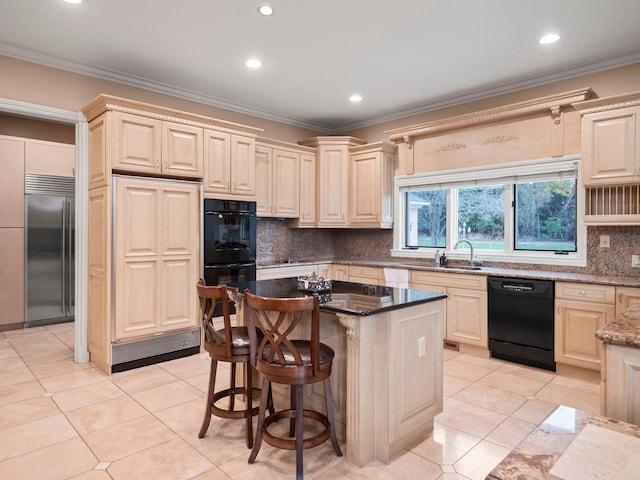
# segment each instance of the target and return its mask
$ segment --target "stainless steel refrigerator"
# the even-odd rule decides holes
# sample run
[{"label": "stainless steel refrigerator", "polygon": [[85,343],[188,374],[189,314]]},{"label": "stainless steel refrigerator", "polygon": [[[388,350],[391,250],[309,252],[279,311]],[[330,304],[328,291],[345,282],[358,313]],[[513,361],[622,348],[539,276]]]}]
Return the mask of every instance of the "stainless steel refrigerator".
[{"label": "stainless steel refrigerator", "polygon": [[75,229],[75,211],[74,204],[75,178],[68,177],[30,174],[26,173],[25,181],[25,327],[74,321],[75,264],[74,251]]}]

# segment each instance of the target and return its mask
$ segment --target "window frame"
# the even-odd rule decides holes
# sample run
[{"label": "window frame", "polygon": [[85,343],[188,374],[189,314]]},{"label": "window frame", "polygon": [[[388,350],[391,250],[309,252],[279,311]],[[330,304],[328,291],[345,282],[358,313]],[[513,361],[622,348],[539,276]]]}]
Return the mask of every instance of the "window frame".
[{"label": "window frame", "polygon": [[567,266],[586,266],[587,253],[586,248],[587,231],[582,215],[584,198],[581,177],[580,154],[549,158],[487,166],[395,176],[394,181],[394,219],[392,256],[397,257],[426,259],[435,258],[435,251],[443,247],[416,247],[406,248],[406,192],[413,190],[423,190],[429,188],[445,188],[447,192],[446,254],[450,259],[465,260],[469,258],[469,249],[452,249],[458,237],[457,220],[457,195],[451,195],[451,188],[504,183],[511,187],[516,180],[520,182],[550,179],[554,177],[576,178],[576,251],[560,254],[550,251],[515,250],[514,245],[515,210],[510,203],[513,193],[513,187],[505,190],[505,230],[504,235],[505,251],[475,249],[475,253],[482,261]]}]

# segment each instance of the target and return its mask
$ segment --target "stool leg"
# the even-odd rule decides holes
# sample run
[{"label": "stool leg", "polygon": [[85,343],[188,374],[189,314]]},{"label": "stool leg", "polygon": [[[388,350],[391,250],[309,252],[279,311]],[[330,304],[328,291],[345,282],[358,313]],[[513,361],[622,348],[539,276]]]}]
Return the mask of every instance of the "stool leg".
[{"label": "stool leg", "polygon": [[304,439],[303,426],[303,385],[295,385],[295,404],[296,414],[295,419],[296,435],[295,439],[296,447],[296,480],[303,480],[303,455],[304,447],[303,443]]},{"label": "stool leg", "polygon": [[229,410],[234,410],[235,404],[235,399],[236,377],[236,362],[232,362],[231,365],[231,375],[230,384],[231,394],[229,397]]},{"label": "stool leg", "polygon": [[331,442],[335,452],[337,456],[342,457],[342,453],[339,445],[337,439],[335,431],[334,414],[331,388],[330,379],[326,378],[324,381],[325,398],[327,418],[329,423],[330,435]]},{"label": "stool leg", "polygon": [[252,368],[249,363],[250,362],[245,362],[246,371],[245,380],[245,388],[246,420],[246,438],[247,448],[251,449],[253,446],[252,419],[252,398],[253,394],[252,383]]},{"label": "stool leg", "polygon": [[261,446],[262,438],[262,432],[264,426],[268,392],[270,388],[270,381],[264,377],[262,385],[261,396],[259,410],[258,421],[256,429],[256,434],[253,448],[249,457],[248,462],[250,464],[254,463]]},{"label": "stool leg", "polygon": [[208,390],[205,413],[203,421],[198,437],[203,438],[207,431],[210,424],[211,416],[211,406],[213,401],[217,368],[217,361],[211,358],[210,368],[210,372]]},{"label": "stool leg", "polygon": [[[297,389],[296,385],[290,385],[290,409],[297,411],[296,406],[296,401]],[[295,437],[296,427],[296,417],[290,417],[290,428],[289,437]]]}]

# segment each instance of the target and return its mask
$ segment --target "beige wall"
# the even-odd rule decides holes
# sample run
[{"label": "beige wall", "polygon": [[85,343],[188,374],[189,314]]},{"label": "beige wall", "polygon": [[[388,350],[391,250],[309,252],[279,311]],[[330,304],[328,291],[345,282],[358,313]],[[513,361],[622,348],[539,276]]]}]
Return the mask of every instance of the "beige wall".
[{"label": "beige wall", "polygon": [[294,143],[300,140],[320,134],[311,130],[292,126],[268,120],[169,96],[109,81],[103,80],[31,63],[0,55],[0,97],[69,110],[78,111],[98,95],[103,93],[190,112],[263,129],[261,136]]},{"label": "beige wall", "polygon": [[15,116],[0,114],[0,135],[10,136],[69,144],[75,144],[75,126],[71,125],[66,125]]},{"label": "beige wall", "polygon": [[606,97],[631,92],[640,91],[640,63],[628,66],[588,75],[578,77],[520,91],[455,106],[448,108],[425,113],[346,132],[344,134],[358,137],[371,142],[389,139],[383,131],[414,125],[426,123],[468,113],[471,113],[564,92],[587,87],[592,87],[597,97]]},{"label": "beige wall", "polygon": [[[104,93],[200,114],[264,129],[263,137],[296,143],[300,140],[320,134],[314,131],[173,97],[158,93],[31,63],[0,55],[0,97],[77,111],[98,95]],[[437,120],[585,87],[591,87],[600,98],[640,90],[640,63],[629,66],[574,78],[537,87],[409,117],[343,133],[365,139],[370,142],[389,139],[383,131]]]}]

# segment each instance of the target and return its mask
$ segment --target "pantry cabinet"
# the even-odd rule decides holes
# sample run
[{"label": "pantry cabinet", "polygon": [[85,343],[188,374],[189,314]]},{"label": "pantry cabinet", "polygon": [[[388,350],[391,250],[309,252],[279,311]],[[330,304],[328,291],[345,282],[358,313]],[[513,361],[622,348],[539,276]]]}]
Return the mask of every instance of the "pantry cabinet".
[{"label": "pantry cabinet", "polygon": [[570,365],[595,370],[600,370],[601,363],[600,352],[600,342],[594,333],[615,317],[615,287],[611,286],[556,282],[555,287],[555,337],[554,346],[556,363]]},{"label": "pantry cabinet", "polygon": [[289,148],[282,142],[271,141],[264,139],[259,139],[256,145],[256,192],[257,212],[258,216],[285,218],[298,218],[300,210],[300,187],[301,179],[300,172],[301,152],[296,148]]},{"label": "pantry cabinet", "polygon": [[115,268],[115,323],[114,340],[119,341],[146,335],[156,335],[167,331],[197,326],[196,299],[195,285],[199,275],[199,237],[198,233],[200,193],[197,185],[181,182],[132,178],[116,178],[114,222],[115,244],[114,264]]},{"label": "pantry cabinet", "polygon": [[24,228],[24,194],[25,151],[24,142],[17,139],[9,138],[0,138],[0,184],[3,186],[0,189],[0,228]]},{"label": "pantry cabinet", "polygon": [[255,200],[256,187],[255,138],[213,130],[205,129],[204,134],[204,177],[203,184],[205,195],[232,199]]}]

